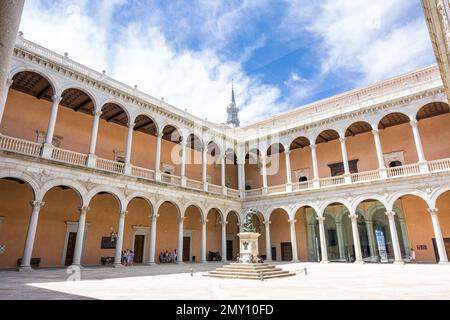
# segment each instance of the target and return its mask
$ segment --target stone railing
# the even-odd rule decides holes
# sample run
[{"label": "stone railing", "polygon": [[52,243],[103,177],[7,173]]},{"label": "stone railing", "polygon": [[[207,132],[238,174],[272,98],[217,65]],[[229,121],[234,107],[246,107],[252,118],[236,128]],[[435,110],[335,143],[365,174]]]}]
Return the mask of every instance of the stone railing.
[{"label": "stone railing", "polygon": [[397,167],[389,168],[387,170],[387,176],[390,177],[395,177],[411,175],[418,174],[420,173],[420,169],[418,164],[409,164],[411,165],[406,165]]},{"label": "stone railing", "polygon": [[36,143],[22,139],[5,136],[0,134],[0,149],[2,150],[11,151],[27,155],[39,156],[41,152],[42,144]]},{"label": "stone railing", "polygon": [[186,186],[189,188],[199,190],[203,190],[203,183],[200,181],[195,180],[187,178],[186,181]]},{"label": "stone railing", "polygon": [[109,160],[100,158],[97,158],[96,161],[96,168],[99,169],[111,172],[119,173],[123,173],[124,169],[124,164],[122,163]]},{"label": "stone railing", "polygon": [[323,187],[339,185],[344,184],[345,182],[344,176],[339,176],[335,177],[331,177],[325,178],[320,179],[320,186]]},{"label": "stone railing", "polygon": [[54,148],[52,154],[52,159],[68,163],[79,165],[85,165],[87,160],[87,155],[80,153],[63,149],[58,148]]},{"label": "stone railing", "polygon": [[286,184],[282,184],[284,185],[280,185],[272,186],[268,187],[268,193],[271,194],[282,193],[286,192]]},{"label": "stone railing", "polygon": [[302,190],[307,189],[313,188],[313,182],[311,181],[305,181],[303,182],[297,182],[292,184],[292,191]]},{"label": "stone railing", "polygon": [[163,173],[161,173],[161,180],[162,182],[174,185],[181,185],[181,177],[169,174]]},{"label": "stone railing", "polygon": [[442,159],[444,160],[439,160],[429,161],[428,164],[429,171],[432,172],[446,171],[450,170],[450,159]]},{"label": "stone railing", "polygon": [[240,196],[240,191],[238,190],[233,189],[229,188],[227,188],[227,196],[234,198],[239,198]]},{"label": "stone railing", "polygon": [[245,197],[254,197],[263,195],[263,189],[261,188],[257,188],[259,189],[255,189],[247,190],[245,192]]},{"label": "stone railing", "polygon": [[218,194],[222,194],[223,190],[222,192],[222,186],[220,186],[212,184],[208,184],[208,191],[211,193]]},{"label": "stone railing", "polygon": [[364,172],[351,174],[351,181],[352,183],[361,182],[372,181],[380,179],[380,174],[379,170],[372,170],[374,171],[370,171]]},{"label": "stone railing", "polygon": [[141,168],[141,167],[132,166],[131,174],[136,177],[142,178],[150,180],[155,180],[155,171],[150,169]]}]

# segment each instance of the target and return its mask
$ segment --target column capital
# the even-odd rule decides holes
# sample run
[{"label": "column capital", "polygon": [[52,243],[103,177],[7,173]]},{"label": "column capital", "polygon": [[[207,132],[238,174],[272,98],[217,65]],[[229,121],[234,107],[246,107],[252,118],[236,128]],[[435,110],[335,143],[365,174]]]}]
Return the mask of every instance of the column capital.
[{"label": "column capital", "polygon": [[157,214],[152,214],[151,216],[151,220],[154,221],[156,221],[159,217],[161,215]]},{"label": "column capital", "polygon": [[289,156],[291,152],[291,150],[289,149],[287,150],[284,151],[284,152],[286,156]]},{"label": "column capital", "polygon": [[128,211],[126,210],[122,210],[120,213],[120,217],[125,217],[127,215]]},{"label": "column capital", "polygon": [[372,132],[373,135],[379,135],[379,130],[377,129],[373,129]]},{"label": "column capital", "polygon": [[264,221],[263,223],[264,225],[269,226],[271,223],[271,221]]},{"label": "column capital", "polygon": [[78,208],[80,212],[80,214],[86,214],[90,209],[90,207],[88,206],[82,206]]},{"label": "column capital", "polygon": [[93,117],[94,116],[100,117],[103,113],[103,111],[101,110],[93,110],[92,113]]},{"label": "column capital", "polygon": [[345,143],[346,139],[345,137],[340,137],[339,140],[341,143]]},{"label": "column capital", "polygon": [[136,123],[134,121],[130,121],[128,124],[128,128],[131,129],[129,128],[134,128],[134,127]]},{"label": "column capital", "polygon": [[227,225],[228,223],[228,221],[221,221],[220,224],[223,225]]},{"label": "column capital", "polygon": [[183,216],[184,217],[178,217],[178,221],[179,223],[183,223],[183,221],[187,218]]},{"label": "column capital", "polygon": [[58,103],[62,100],[62,96],[60,95],[55,94],[55,95],[52,96],[52,99],[53,103]]},{"label": "column capital", "polygon": [[438,215],[438,209],[436,208],[428,208],[427,210],[430,214],[433,217],[437,217]]},{"label": "column capital", "polygon": [[14,82],[14,80],[12,79],[7,79],[6,83],[6,87],[8,88],[11,87],[11,86]]},{"label": "column capital", "polygon": [[41,201],[32,201],[31,203],[30,201],[30,205],[34,208],[32,209],[37,208],[39,207],[40,208],[44,206],[45,204],[45,202]]},{"label": "column capital", "polygon": [[313,144],[310,144],[310,146],[312,150],[316,150],[317,146],[315,143],[311,143]]},{"label": "column capital", "polygon": [[164,133],[162,132],[158,132],[156,135],[157,138],[162,138],[164,135]]},{"label": "column capital", "polygon": [[318,217],[316,218],[319,222],[323,223],[326,219],[325,217]]},{"label": "column capital", "polygon": [[348,216],[352,222],[357,222],[358,216],[357,214],[349,214]]},{"label": "column capital", "polygon": [[410,125],[413,127],[417,127],[418,121],[415,119],[414,119],[410,121]]},{"label": "column capital", "polygon": [[209,219],[200,219],[200,222],[203,224],[207,224],[208,220]]},{"label": "column capital", "polygon": [[393,219],[396,214],[394,211],[389,211],[385,213],[388,217],[389,218],[391,218],[392,217]]},{"label": "column capital", "polygon": [[295,219],[290,219],[287,221],[291,224],[294,224],[298,221]]}]

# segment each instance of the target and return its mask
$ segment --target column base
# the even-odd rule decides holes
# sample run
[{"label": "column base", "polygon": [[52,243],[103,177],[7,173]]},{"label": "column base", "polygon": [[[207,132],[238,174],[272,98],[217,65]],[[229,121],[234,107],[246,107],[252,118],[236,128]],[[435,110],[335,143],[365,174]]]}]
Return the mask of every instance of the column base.
[{"label": "column base", "polygon": [[186,187],[187,185],[187,181],[186,177],[181,177],[181,185],[182,187]]},{"label": "column base", "polygon": [[292,183],[288,183],[287,185],[286,183],[286,192],[292,192]]},{"label": "column base", "polygon": [[324,264],[328,264],[331,262],[328,260],[321,260],[320,263]]},{"label": "column base", "polygon": [[352,183],[351,176],[350,174],[345,174],[344,177],[344,183],[349,184],[351,184]]},{"label": "column base", "polygon": [[150,266],[156,265],[156,263],[154,262],[146,262],[145,265]]},{"label": "column base", "polygon": [[222,189],[222,194],[225,196],[227,196],[227,187],[223,186]]},{"label": "column base", "polygon": [[161,172],[160,170],[156,170],[155,173],[155,181],[161,181]]},{"label": "column base", "polygon": [[441,261],[437,264],[442,265],[450,265],[450,262],[448,261]]},{"label": "column base", "polygon": [[294,259],[290,261],[293,263],[300,263],[300,260],[298,259]]},{"label": "column base", "polygon": [[365,264],[365,261],[361,260],[357,260],[353,263],[356,264]]},{"label": "column base", "polygon": [[320,188],[320,180],[318,179],[313,179],[313,188],[317,189]]},{"label": "column base", "polygon": [[86,160],[86,165],[91,168],[95,168],[96,166],[96,156],[93,154],[88,154],[87,161]]},{"label": "column base", "polygon": [[53,152],[54,146],[50,144],[44,144],[42,148],[41,154],[41,158],[42,157],[46,159],[52,159]]},{"label": "column base", "polygon": [[132,167],[130,163],[126,163],[124,166],[124,174],[127,175],[131,175],[132,171]]},{"label": "column base", "polygon": [[77,268],[81,270],[85,268],[80,264],[73,264],[67,267],[68,268]]},{"label": "column base", "polygon": [[245,191],[241,190],[239,194],[240,194],[240,198],[243,199],[245,198]]},{"label": "column base", "polygon": [[418,163],[419,167],[419,171],[422,173],[427,173],[429,172],[428,163],[425,161],[423,161]]},{"label": "column base", "polygon": [[203,190],[204,192],[208,192],[208,182],[203,182]]},{"label": "column base", "polygon": [[379,175],[381,179],[387,179],[388,177],[387,173],[387,169],[386,168],[382,168],[380,169],[379,170]]},{"label": "column base", "polygon": [[114,263],[113,266],[115,268],[124,268],[124,265],[121,263]]},{"label": "column base", "polygon": [[262,193],[263,195],[267,195],[268,193],[268,187],[263,187],[262,189]]},{"label": "column base", "polygon": [[405,262],[401,260],[399,261],[400,260],[395,260],[393,263],[393,264],[398,265],[404,265],[405,263]]},{"label": "column base", "polygon": [[22,272],[31,272],[35,270],[30,266],[20,266],[17,270],[17,271]]}]

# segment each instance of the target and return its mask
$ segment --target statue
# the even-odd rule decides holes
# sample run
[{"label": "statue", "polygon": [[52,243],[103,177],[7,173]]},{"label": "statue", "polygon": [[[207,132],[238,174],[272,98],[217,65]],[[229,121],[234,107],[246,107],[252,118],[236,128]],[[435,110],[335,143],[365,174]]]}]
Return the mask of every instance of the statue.
[{"label": "statue", "polygon": [[254,213],[254,212],[251,211],[246,215],[244,223],[242,228],[242,232],[255,232],[256,230],[253,224],[252,218]]}]

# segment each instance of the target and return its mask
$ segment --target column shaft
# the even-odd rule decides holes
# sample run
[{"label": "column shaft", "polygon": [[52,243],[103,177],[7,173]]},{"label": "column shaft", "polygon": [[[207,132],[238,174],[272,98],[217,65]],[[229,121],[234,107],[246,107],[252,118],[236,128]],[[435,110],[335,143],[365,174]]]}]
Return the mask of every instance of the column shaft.
[{"label": "column shaft", "polygon": [[376,261],[378,261],[377,246],[376,242],[375,237],[373,226],[373,222],[370,220],[366,220],[366,228],[368,237],[371,260],[375,262]]},{"label": "column shaft", "polygon": [[30,265],[33,249],[36,232],[39,217],[39,213],[41,208],[45,203],[41,201],[35,201],[30,203],[32,207],[32,211],[28,228],[27,233],[24,250],[22,257],[22,261],[19,269],[26,270],[31,270],[31,265]]},{"label": "column shaft", "polygon": [[124,235],[124,231],[125,219],[127,211],[123,211],[120,213],[119,220],[118,229],[118,233],[116,241],[115,258],[114,262],[114,266],[122,266],[121,262],[122,254],[123,239]]},{"label": "column shaft", "polygon": [[379,136],[379,132],[378,130],[374,130],[372,131],[373,135],[376,149],[378,164],[379,170],[385,170],[386,168],[384,162],[383,152],[382,150],[381,141]]},{"label": "column shaft", "polygon": [[157,218],[160,216],[158,215],[154,213],[155,214],[152,214],[151,222],[151,226],[150,245],[150,255],[149,262],[150,264],[154,264],[155,263],[156,243],[156,236]]},{"label": "column shaft", "polygon": [[125,158],[125,164],[130,165],[131,163],[132,144],[134,127],[135,124],[133,123],[129,123],[128,128],[127,140]]},{"label": "column shaft", "polygon": [[346,146],[346,138],[340,138],[341,149],[342,157],[345,173],[345,175],[349,175],[350,173],[348,159],[347,151]]},{"label": "column shaft", "polygon": [[311,149],[313,168],[313,176],[314,174],[313,183],[315,188],[319,188],[320,186],[319,178],[319,174],[316,149],[317,146],[314,144],[311,145]]},{"label": "column shaft", "polygon": [[353,239],[355,254],[355,263],[363,263],[363,261],[361,249],[358,226],[357,221],[358,216],[356,214],[352,214],[348,216],[351,220],[352,230]]},{"label": "column shaft", "polygon": [[438,210],[434,208],[432,209],[428,209],[432,219],[432,223],[435,236],[436,244],[438,248],[439,260],[439,264],[447,264],[449,263],[443,238],[441,228],[439,223],[438,214]]},{"label": "column shaft", "polygon": [[404,263],[402,257],[399,242],[398,235],[395,222],[395,212],[385,212],[388,217],[391,236],[392,240],[395,259],[394,263],[399,264],[400,264]]},{"label": "column shaft", "polygon": [[179,218],[178,237],[178,244],[177,255],[178,263],[182,263],[183,261],[183,239],[184,235],[183,226],[184,217],[180,217],[182,218]]},{"label": "column shaft", "polygon": [[344,242],[343,228],[343,224],[339,222],[336,222],[336,227],[338,242],[339,256],[340,260],[344,261],[346,260],[346,256]]},{"label": "column shaft", "polygon": [[299,261],[298,259],[297,242],[296,237],[295,226],[296,220],[289,220],[290,226],[291,245],[292,247],[292,260],[293,262],[297,262]]},{"label": "column shaft", "polygon": [[156,150],[155,167],[155,171],[157,178],[158,176],[157,180],[161,180],[160,177],[160,170],[161,156],[161,152],[162,138],[163,134],[161,133],[160,132],[157,136],[156,145]]},{"label": "column shaft", "polygon": [[4,91],[1,97],[0,98],[0,126],[1,124],[3,115],[6,104],[10,86],[13,84],[13,80],[9,79],[6,83],[5,88],[4,86]]},{"label": "column shaft", "polygon": [[265,223],[264,221],[265,227],[265,231],[266,249],[266,261],[272,261],[273,259],[276,260],[276,257],[272,257],[271,247],[270,232],[270,226],[271,222],[270,221],[266,221]]},{"label": "column shaft", "polygon": [[420,135],[418,127],[418,122],[415,120],[414,120],[410,122],[413,132],[414,139],[417,152],[418,156],[419,162],[423,162],[426,161],[425,159],[421,141]]},{"label": "column shaft", "polygon": [[201,247],[201,258],[200,262],[204,263],[204,262],[208,261],[206,259],[206,252],[207,248],[206,241],[206,229],[208,220],[204,219],[205,220],[201,220],[202,225],[201,228],[201,242],[202,240]]},{"label": "column shaft", "polygon": [[225,262],[227,258],[227,254],[226,239],[226,228],[227,222],[223,221],[222,220],[221,227],[221,231],[222,235],[221,240],[221,249],[222,261]]},{"label": "column shaft", "polygon": [[318,218],[319,224],[319,232],[320,236],[321,252],[322,256],[321,263],[328,263],[327,245],[326,240],[325,229],[324,225],[325,217],[320,217]]},{"label": "column shaft", "polygon": [[76,265],[80,266],[81,264],[82,253],[84,242],[85,228],[87,211],[89,210],[89,207],[85,206],[79,209],[80,211],[80,215],[78,223],[78,227],[77,231],[76,240],[73,259],[72,265]]}]

